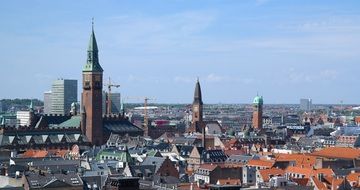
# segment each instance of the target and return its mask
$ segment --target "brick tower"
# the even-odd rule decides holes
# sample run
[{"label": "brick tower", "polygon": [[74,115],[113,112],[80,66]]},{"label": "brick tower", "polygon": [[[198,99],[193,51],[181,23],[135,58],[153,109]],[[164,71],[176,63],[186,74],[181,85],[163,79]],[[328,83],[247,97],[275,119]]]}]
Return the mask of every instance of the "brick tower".
[{"label": "brick tower", "polygon": [[82,116],[82,122],[81,124],[83,132],[92,144],[97,146],[102,145],[103,141],[103,132],[102,109],[102,97],[103,75],[103,70],[99,63],[98,54],[98,49],[93,27],[92,26],[92,31],[87,52],[87,62],[83,70],[83,81],[82,104],[83,111]]},{"label": "brick tower", "polygon": [[262,122],[263,104],[263,97],[261,96],[257,96],[254,98],[253,105],[253,113],[252,124],[254,129],[259,130],[262,128]]}]

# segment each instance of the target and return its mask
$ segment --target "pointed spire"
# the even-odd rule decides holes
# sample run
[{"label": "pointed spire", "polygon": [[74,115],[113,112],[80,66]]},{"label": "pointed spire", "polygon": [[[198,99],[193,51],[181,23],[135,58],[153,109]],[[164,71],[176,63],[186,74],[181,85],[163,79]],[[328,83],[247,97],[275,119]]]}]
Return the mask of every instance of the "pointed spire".
[{"label": "pointed spire", "polygon": [[102,72],[103,70],[100,65],[99,63],[98,52],[98,48],[94,30],[94,18],[92,18],[92,30],[89,42],[87,53],[88,54],[87,59],[87,63],[84,68],[83,71],[88,72]]},{"label": "pointed spire", "polygon": [[196,103],[203,104],[202,99],[201,89],[200,85],[199,78],[197,78],[196,87],[195,85],[194,99],[194,103]]},{"label": "pointed spire", "polygon": [[33,111],[33,101],[32,98],[29,106],[30,111]]}]

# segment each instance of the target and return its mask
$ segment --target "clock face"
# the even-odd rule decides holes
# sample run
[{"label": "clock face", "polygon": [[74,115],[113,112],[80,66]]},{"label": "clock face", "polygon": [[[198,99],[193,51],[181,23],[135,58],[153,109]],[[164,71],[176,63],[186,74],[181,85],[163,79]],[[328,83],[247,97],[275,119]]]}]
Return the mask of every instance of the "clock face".
[{"label": "clock face", "polygon": [[198,106],[194,106],[193,109],[194,112],[198,112],[199,109]]},{"label": "clock face", "polygon": [[100,81],[101,79],[100,75],[96,75],[95,77],[95,81]]}]

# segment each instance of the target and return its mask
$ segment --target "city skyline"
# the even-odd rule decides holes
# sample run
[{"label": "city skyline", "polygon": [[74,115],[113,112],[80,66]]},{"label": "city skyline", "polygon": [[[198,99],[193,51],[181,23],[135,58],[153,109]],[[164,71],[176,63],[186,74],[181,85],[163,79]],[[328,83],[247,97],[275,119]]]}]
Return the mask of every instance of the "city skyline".
[{"label": "city skyline", "polygon": [[[0,13],[5,20],[0,31],[0,38],[3,42],[0,49],[4,53],[0,60],[4,63],[5,71],[0,77],[3,82],[3,88],[8,90],[1,93],[0,98],[18,97],[22,98],[31,97],[42,99],[43,92],[47,90],[53,80],[63,78],[81,79],[81,70],[86,61],[86,52],[88,37],[91,31],[91,17],[95,17],[95,32],[98,39],[100,64],[104,67],[104,78],[110,77],[121,86],[119,91],[125,96],[145,96],[156,97],[158,103],[191,103],[193,86],[199,76],[202,87],[204,103],[250,103],[257,93],[264,96],[264,103],[298,103],[300,98],[313,98],[314,104],[331,103],[336,104],[343,100],[344,104],[358,103],[355,85],[360,82],[356,72],[360,67],[357,63],[359,59],[360,15],[359,3],[350,0],[348,4],[340,4],[335,1],[301,2],[292,2],[264,0],[260,1],[250,0],[239,3],[234,1],[191,2],[177,1],[166,3],[159,1],[144,5],[140,1],[136,3],[109,1],[106,5],[98,1],[91,5],[80,2],[72,2],[70,8],[64,3],[49,2],[35,3],[23,2],[23,8],[12,2],[6,2],[8,8]],[[161,13],[156,12],[156,6],[160,6]],[[107,10],[96,12],[97,8]]]}]

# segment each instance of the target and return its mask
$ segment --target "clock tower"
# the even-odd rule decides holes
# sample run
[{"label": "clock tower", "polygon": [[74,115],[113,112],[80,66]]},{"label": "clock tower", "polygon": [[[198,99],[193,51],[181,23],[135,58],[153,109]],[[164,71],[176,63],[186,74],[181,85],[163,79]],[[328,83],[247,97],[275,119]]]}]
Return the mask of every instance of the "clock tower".
[{"label": "clock tower", "polygon": [[87,52],[87,62],[84,68],[82,73],[83,77],[82,83],[83,87],[82,98],[82,121],[81,126],[83,134],[85,134],[89,141],[94,145],[98,146],[102,145],[103,141],[103,132],[102,109],[102,97],[103,75],[103,70],[99,63],[98,54],[98,49],[93,27],[92,26],[92,31]]},{"label": "clock tower", "polygon": [[194,99],[192,106],[192,124],[195,124],[196,122],[200,122],[199,123],[203,121],[203,104],[201,92],[201,88],[200,85],[199,80],[197,80],[195,88]]}]

